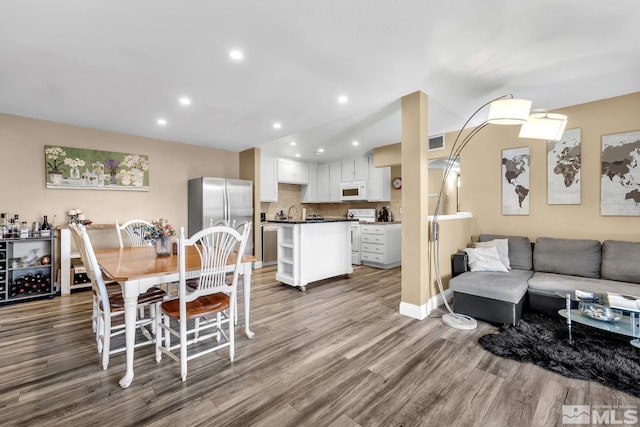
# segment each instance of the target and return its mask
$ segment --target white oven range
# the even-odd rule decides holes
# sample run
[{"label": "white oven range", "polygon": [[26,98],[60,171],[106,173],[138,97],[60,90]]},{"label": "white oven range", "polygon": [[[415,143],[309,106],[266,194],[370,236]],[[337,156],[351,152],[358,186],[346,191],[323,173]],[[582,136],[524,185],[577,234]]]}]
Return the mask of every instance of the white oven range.
[{"label": "white oven range", "polygon": [[360,222],[375,222],[376,218],[376,209],[348,209],[347,218],[357,220],[351,223],[351,235],[352,257],[352,265],[361,265],[360,244]]}]

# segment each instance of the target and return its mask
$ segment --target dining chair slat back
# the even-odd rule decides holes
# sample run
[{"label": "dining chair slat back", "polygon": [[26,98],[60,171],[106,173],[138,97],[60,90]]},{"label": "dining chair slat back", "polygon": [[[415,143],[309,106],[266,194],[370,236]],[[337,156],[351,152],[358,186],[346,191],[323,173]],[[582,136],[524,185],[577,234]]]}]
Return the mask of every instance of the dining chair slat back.
[{"label": "dining chair slat back", "polygon": [[147,243],[144,238],[144,227],[152,224],[149,221],[137,219],[132,219],[120,225],[117,219],[115,222],[115,226],[118,238],[119,246],[120,248],[124,248],[123,233],[126,234],[129,239],[130,247],[145,246]]}]

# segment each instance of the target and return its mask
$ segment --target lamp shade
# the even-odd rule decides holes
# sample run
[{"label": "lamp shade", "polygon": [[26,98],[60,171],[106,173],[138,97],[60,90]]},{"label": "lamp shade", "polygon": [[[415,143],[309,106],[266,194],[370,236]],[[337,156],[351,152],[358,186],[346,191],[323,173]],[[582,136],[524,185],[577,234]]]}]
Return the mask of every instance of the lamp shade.
[{"label": "lamp shade", "polygon": [[534,112],[529,116],[529,120],[523,124],[520,130],[519,137],[546,140],[552,140],[557,141],[561,139],[568,121],[566,115],[546,112]]},{"label": "lamp shade", "polygon": [[501,99],[491,102],[487,121],[492,124],[505,125],[519,125],[527,122],[532,103],[532,101],[525,99]]}]

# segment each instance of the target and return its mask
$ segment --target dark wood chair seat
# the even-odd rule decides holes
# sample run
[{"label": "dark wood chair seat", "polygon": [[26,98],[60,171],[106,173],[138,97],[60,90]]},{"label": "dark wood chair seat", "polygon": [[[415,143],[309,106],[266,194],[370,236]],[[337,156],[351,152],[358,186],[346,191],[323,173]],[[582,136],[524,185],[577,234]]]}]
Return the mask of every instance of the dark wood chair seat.
[{"label": "dark wood chair seat", "polygon": [[[208,315],[214,314],[229,307],[230,299],[228,295],[223,293],[216,293],[214,294],[204,295],[190,302],[186,302],[186,319],[193,319]],[[162,312],[171,317],[178,319],[180,316],[179,299],[173,299],[175,300],[166,301],[161,304]]]},{"label": "dark wood chair seat", "polygon": [[[166,292],[158,287],[152,287],[143,294],[139,295],[138,300],[138,306],[146,306],[160,302],[166,297]],[[124,310],[124,299],[122,293],[114,293],[109,295],[109,302],[111,307],[111,311],[120,311]]]}]

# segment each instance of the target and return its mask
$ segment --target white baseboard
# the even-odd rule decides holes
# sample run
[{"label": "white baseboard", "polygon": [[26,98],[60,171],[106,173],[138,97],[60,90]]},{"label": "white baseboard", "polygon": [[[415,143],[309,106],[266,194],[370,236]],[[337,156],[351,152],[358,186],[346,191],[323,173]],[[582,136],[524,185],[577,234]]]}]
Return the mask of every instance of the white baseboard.
[{"label": "white baseboard", "polygon": [[262,262],[263,261],[255,261],[253,265],[254,270],[255,269],[259,269],[263,267]]},{"label": "white baseboard", "polygon": [[[422,320],[429,316],[430,313],[438,307],[444,304],[442,297],[442,294],[437,294],[431,298],[424,304],[420,306],[404,302],[401,302],[399,308],[399,313],[402,315],[420,320]],[[449,300],[452,296],[453,292],[449,289],[444,291],[444,296]]]}]

